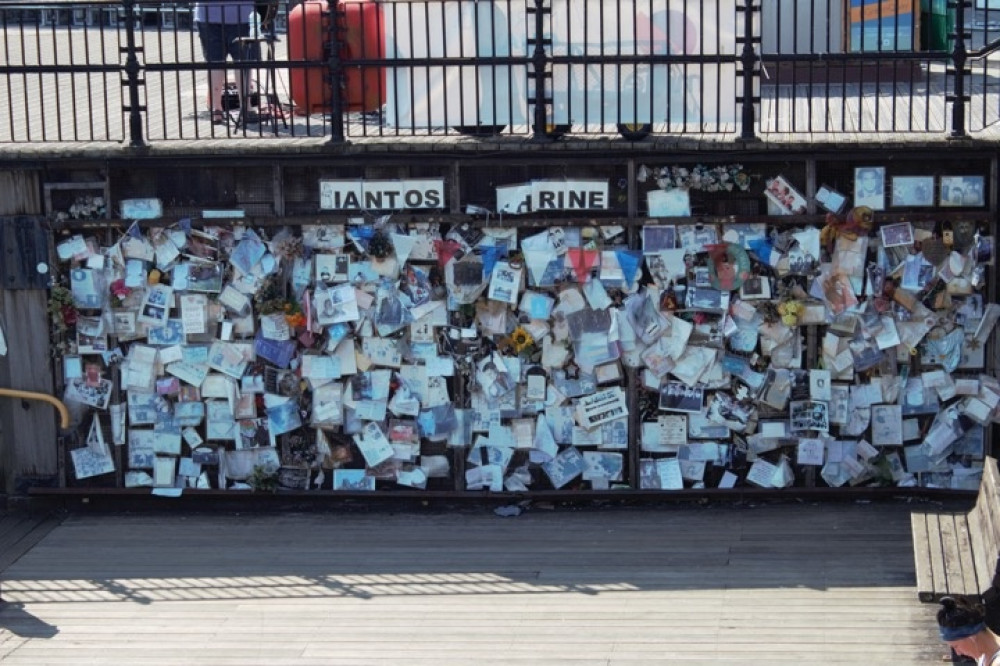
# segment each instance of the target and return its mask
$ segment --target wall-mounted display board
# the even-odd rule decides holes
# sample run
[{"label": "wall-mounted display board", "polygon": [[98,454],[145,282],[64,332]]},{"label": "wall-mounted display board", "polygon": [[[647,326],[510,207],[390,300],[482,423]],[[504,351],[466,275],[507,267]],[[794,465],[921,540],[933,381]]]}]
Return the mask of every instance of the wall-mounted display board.
[{"label": "wall-mounted display board", "polygon": [[[69,229],[58,238],[50,307],[64,398],[78,413],[79,444],[68,451],[69,485],[122,486],[176,495],[189,489],[329,491],[668,491],[695,488],[905,486],[974,488],[978,482],[989,426],[1000,407],[1000,384],[989,370],[987,350],[1000,310],[987,295],[995,241],[981,211],[955,222],[881,221],[879,212],[851,207],[816,224],[796,224],[782,216],[726,224],[671,217],[607,221],[567,211],[558,225],[527,214],[501,222],[486,215],[444,225],[429,215],[358,212],[305,225],[256,227],[236,217]],[[643,171],[652,192],[698,185],[708,194],[743,189],[745,173],[722,170]],[[773,175],[766,197],[791,196],[793,216],[805,189],[792,176]]]}]

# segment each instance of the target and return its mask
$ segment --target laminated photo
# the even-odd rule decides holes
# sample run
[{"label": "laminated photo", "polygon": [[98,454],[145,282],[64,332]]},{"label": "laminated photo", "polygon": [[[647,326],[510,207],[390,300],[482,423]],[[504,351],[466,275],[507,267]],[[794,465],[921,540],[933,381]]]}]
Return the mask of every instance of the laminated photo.
[{"label": "laminated photo", "polygon": [[680,461],[675,457],[669,458],[662,458],[655,461],[656,471],[656,476],[659,481],[659,489],[668,490],[682,490],[684,487],[684,481],[680,466]]},{"label": "laminated photo", "polygon": [[166,372],[174,376],[193,387],[200,387],[203,383],[209,372],[209,367],[205,364],[190,363],[185,361],[179,361],[169,364],[165,368]]},{"label": "laminated photo", "polygon": [[688,386],[682,382],[668,381],[661,386],[659,394],[659,410],[695,413],[701,413],[705,405],[704,388]]},{"label": "laminated photo", "polygon": [[937,414],[940,410],[940,404],[936,392],[926,386],[921,377],[911,377],[907,379],[901,397],[900,402],[901,416],[907,416]]},{"label": "laminated photo", "polygon": [[779,175],[767,182],[764,193],[766,197],[776,208],[779,215],[801,215],[807,213],[807,202],[803,195],[783,176]]},{"label": "laminated photo", "polygon": [[862,206],[870,208],[874,211],[885,210],[885,167],[879,166],[877,167],[857,167],[854,172],[854,207]]},{"label": "laminated photo", "polygon": [[678,227],[679,244],[684,253],[693,256],[707,251],[706,246],[717,244],[719,239],[718,230],[714,225],[709,225],[697,224],[695,225],[683,225]]},{"label": "laminated photo", "polygon": [[171,287],[160,285],[152,285],[147,290],[143,299],[138,318],[139,321],[153,327],[160,327],[165,326],[168,320],[173,303],[173,291]]},{"label": "laminated photo", "polygon": [[343,225],[332,225],[325,224],[321,225],[302,225],[302,232],[303,245],[319,251],[324,251],[339,250],[343,248],[345,243],[345,229]]},{"label": "laminated photo", "polygon": [[347,469],[339,468],[334,470],[333,475],[333,489],[341,491],[374,491],[376,488],[376,481],[375,477],[368,474],[365,469]]},{"label": "laminated photo", "polygon": [[102,307],[103,303],[104,283],[101,277],[102,273],[98,271],[85,268],[75,268],[70,272],[72,297],[76,306],[83,309],[97,309]]},{"label": "laminated photo", "polygon": [[403,279],[400,282],[400,292],[409,298],[411,305],[415,307],[427,304],[430,300],[432,291],[429,274],[423,267],[407,264],[402,272]]},{"label": "laminated photo", "polygon": [[642,229],[642,248],[644,254],[649,254],[658,253],[664,250],[675,249],[677,240],[677,227],[672,225],[668,226],[662,225],[645,225]]},{"label": "laminated photo", "polygon": [[191,261],[189,264],[186,291],[219,294],[222,290],[224,270],[223,265],[215,262]]},{"label": "laminated photo", "polygon": [[57,244],[56,249],[59,261],[81,260],[85,259],[90,253],[87,243],[83,236],[78,234],[71,237]]},{"label": "laminated photo", "polygon": [[507,262],[499,261],[494,265],[489,285],[488,298],[516,306],[521,280],[522,269]]},{"label": "laminated photo", "polygon": [[237,449],[252,449],[271,446],[275,445],[275,440],[269,429],[269,419],[265,418],[250,418],[237,421],[238,437],[235,443]]},{"label": "laminated photo", "polygon": [[605,423],[619,419],[628,415],[626,396],[624,391],[620,386],[601,390],[589,395],[579,398],[575,402],[576,421],[581,426],[587,429],[592,429]]},{"label": "laminated photo", "polygon": [[892,207],[928,207],[934,205],[934,176],[894,176],[892,180],[891,203]]},{"label": "laminated photo", "polygon": [[491,400],[495,400],[513,390],[515,382],[508,371],[501,354],[495,352],[481,360],[477,366],[477,378],[482,392]]},{"label": "laminated photo", "polygon": [[570,447],[560,452],[554,459],[542,465],[543,469],[551,482],[553,487],[557,489],[561,488],[577,477],[582,475],[586,469],[586,463],[580,451],[572,447]]},{"label": "laminated photo", "polygon": [[687,217],[691,215],[690,195],[688,190],[684,188],[674,188],[667,190],[652,190],[647,193],[648,216],[653,217]]},{"label": "laminated photo", "polygon": [[[82,355],[99,354],[107,352],[109,348],[107,335],[102,331],[100,333],[90,334],[85,333],[83,323],[86,318],[81,317],[78,321],[77,336],[76,334],[77,352]],[[93,320],[103,321],[100,317]]]},{"label": "laminated photo", "polygon": [[285,401],[273,406],[269,406],[266,410],[269,421],[269,431],[275,435],[280,435],[296,429],[301,426],[301,422],[299,414],[297,402],[291,399],[286,399]]},{"label": "laminated photo", "polygon": [[981,207],[985,205],[985,176],[966,175],[968,176],[940,176],[940,193],[938,205],[944,207]]},{"label": "laminated photo", "polygon": [[228,401],[222,400],[210,400],[206,403],[206,440],[237,440],[237,425]]},{"label": "laminated photo", "polygon": [[600,427],[601,439],[599,445],[601,449],[624,450],[628,448],[628,425],[627,420],[625,418],[603,423]]},{"label": "laminated photo", "polygon": [[163,326],[150,326],[147,330],[147,341],[150,345],[165,346],[181,345],[186,342],[186,338],[183,321],[180,319],[168,319]]},{"label": "laminated photo", "polygon": [[847,197],[827,185],[823,185],[816,191],[815,200],[822,208],[831,213],[836,214],[843,212],[847,202]]},{"label": "laminated photo", "polygon": [[878,404],[871,407],[871,444],[877,447],[886,446],[903,446],[902,410],[899,405]]},{"label": "laminated photo", "polygon": [[912,225],[908,222],[880,226],[879,231],[883,247],[887,247],[909,246],[914,244],[914,234]]},{"label": "laminated photo", "polygon": [[216,340],[212,345],[209,351],[208,364],[211,368],[237,379],[242,377],[249,362],[240,347],[234,344]]},{"label": "laminated photo", "polygon": [[97,452],[89,447],[75,449],[70,452],[71,458],[73,464],[75,477],[80,480],[114,472],[115,468],[113,460],[110,454]]},{"label": "laminated photo", "polygon": [[404,303],[398,292],[393,290],[380,290],[373,318],[378,334],[385,337],[390,335],[413,322],[413,316],[411,311]]},{"label": "laminated photo", "polygon": [[362,339],[362,351],[371,361],[376,366],[399,368],[402,363],[402,356],[395,339],[390,339],[371,337],[366,337]]},{"label": "laminated photo", "polygon": [[83,404],[103,410],[107,408],[113,385],[112,381],[105,379],[101,379],[93,386],[85,377],[71,379],[67,382],[64,393],[64,401]]},{"label": "laminated photo", "polygon": [[315,268],[315,280],[318,285],[331,285],[335,283],[340,283],[348,281],[350,273],[350,259],[349,255],[343,254],[318,254],[314,256]]},{"label": "laminated photo", "polygon": [[686,417],[682,415],[666,415],[660,414],[655,422],[644,422],[642,426],[641,447],[643,451],[661,453],[672,453],[677,451],[679,447],[687,441],[685,430],[686,426]]},{"label": "laminated photo", "polygon": [[827,432],[829,428],[828,404],[822,401],[810,400],[792,401],[789,406],[789,417],[792,432],[815,431]]},{"label": "laminated photo", "polygon": [[191,402],[179,402],[174,405],[174,418],[177,424],[182,427],[192,427],[201,425],[205,417],[205,403],[198,401]]},{"label": "laminated photo", "polygon": [[712,394],[708,404],[707,417],[711,421],[725,426],[734,432],[742,432],[746,430],[753,412],[753,407],[737,400],[731,395],[722,391],[717,391]]},{"label": "laminated photo", "polygon": [[830,388],[830,399],[828,403],[828,417],[831,424],[843,426],[847,424],[848,420],[850,393],[850,386],[845,384],[837,384],[833,383]]},{"label": "laminated photo", "polygon": [[995,256],[995,241],[993,236],[986,236],[976,235],[973,247],[973,255],[977,264],[984,265],[993,265]]},{"label": "laminated photo", "polygon": [[232,250],[229,256],[230,263],[243,275],[252,275],[267,252],[267,248],[260,238],[254,231],[247,229],[240,240]]},{"label": "laminated photo", "polygon": [[555,301],[551,296],[543,293],[531,291],[526,291],[521,299],[519,310],[527,315],[532,319],[548,319],[552,311]]},{"label": "laminated photo", "polygon": [[155,393],[143,393],[136,391],[129,391],[126,396],[129,422],[132,425],[151,425],[157,422],[161,414],[170,412],[170,404],[164,397]]},{"label": "laminated photo", "polygon": [[639,488],[649,490],[660,489],[661,485],[657,465],[657,460],[650,458],[643,458],[639,460]]},{"label": "laminated photo", "polygon": [[692,412],[687,415],[687,436],[692,439],[725,439],[729,437],[731,433],[729,428],[726,425],[709,420],[705,414],[698,412]]},{"label": "laminated photo", "polygon": [[112,318],[115,336],[122,340],[134,339],[138,337],[137,316],[137,312],[130,310],[117,310],[112,312]]},{"label": "laminated photo", "polygon": [[128,435],[128,466],[133,469],[152,469],[155,461],[154,443],[155,439],[155,434],[153,430],[129,428]]},{"label": "laminated photo", "polygon": [[584,451],[582,455],[586,466],[582,474],[582,479],[590,481],[598,480],[615,481],[621,481],[624,468],[624,459],[622,454],[590,451]]},{"label": "laminated photo", "polygon": [[754,273],[742,281],[739,291],[741,300],[759,300],[770,299],[772,296],[770,280],[768,276]]},{"label": "laminated photo", "polygon": [[380,463],[391,458],[394,454],[394,450],[386,436],[377,422],[370,422],[365,424],[360,434],[354,436],[354,441],[361,452],[368,467],[374,467]]}]

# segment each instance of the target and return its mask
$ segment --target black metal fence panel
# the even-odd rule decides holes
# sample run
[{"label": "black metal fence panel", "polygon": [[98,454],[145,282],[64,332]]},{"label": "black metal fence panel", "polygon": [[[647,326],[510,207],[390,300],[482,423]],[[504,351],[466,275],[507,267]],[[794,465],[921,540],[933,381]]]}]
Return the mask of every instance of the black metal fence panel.
[{"label": "black metal fence panel", "polygon": [[567,135],[620,135],[635,141],[649,135],[689,135],[751,139],[772,134],[844,135],[949,133],[959,136],[989,128],[1000,119],[997,78],[1000,12],[989,3],[900,0],[781,0],[756,4],[732,0],[320,0],[228,3],[224,11],[185,2],[125,2],[0,2],[3,45],[0,55],[0,142],[114,142],[141,145],[148,142],[246,137],[277,139],[318,137],[337,142],[359,137],[520,136],[544,141]]}]

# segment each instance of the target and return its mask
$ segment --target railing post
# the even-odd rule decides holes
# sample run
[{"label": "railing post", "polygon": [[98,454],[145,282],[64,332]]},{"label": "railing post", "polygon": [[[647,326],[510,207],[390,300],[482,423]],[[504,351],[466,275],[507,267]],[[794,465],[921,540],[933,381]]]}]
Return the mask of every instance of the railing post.
[{"label": "railing post", "polygon": [[966,78],[968,71],[966,67],[967,61],[967,53],[965,41],[968,36],[964,29],[965,15],[965,9],[971,5],[968,0],[949,0],[948,7],[955,9],[955,31],[949,35],[953,41],[951,54],[954,80],[953,95],[948,98],[952,103],[952,121],[951,138],[966,138],[966,105],[969,100],[969,96],[965,89]]},{"label": "railing post", "polygon": [[343,96],[344,92],[343,65],[340,54],[341,35],[343,23],[339,6],[339,0],[327,0],[327,8],[330,19],[328,25],[328,54],[327,63],[331,97],[330,102],[331,124],[331,133],[330,144],[341,144],[345,142],[345,132],[343,114]]},{"label": "railing post", "polygon": [[547,80],[550,76],[548,70],[548,55],[545,48],[550,41],[545,38],[545,15],[551,11],[545,5],[547,0],[534,0],[534,6],[527,6],[527,12],[534,14],[534,36],[529,39],[529,43],[534,41],[534,49],[532,55],[532,60],[534,87],[533,101],[534,107],[532,130],[532,141],[539,142],[546,142],[552,140],[547,129],[548,125],[547,108],[552,102],[552,97],[547,92]]},{"label": "railing post", "polygon": [[744,5],[738,6],[736,10],[744,12],[744,29],[742,37],[737,37],[737,41],[742,43],[742,49],[740,57],[743,87],[742,94],[737,97],[737,101],[742,104],[742,127],[740,141],[754,141],[758,140],[756,133],[756,117],[754,105],[759,101],[759,97],[754,95],[754,85],[759,75],[757,67],[759,56],[755,50],[755,45],[761,40],[754,36],[754,30],[755,20],[760,11],[760,5],[756,5],[753,0],[746,0]]},{"label": "railing post", "polygon": [[128,90],[128,104],[122,109],[129,113],[129,146],[134,147],[145,147],[142,128],[143,121],[141,113],[146,111],[146,107],[140,104],[139,86],[144,85],[144,81],[140,79],[140,65],[137,55],[141,48],[136,46],[135,25],[135,0],[123,0],[123,9],[125,20],[126,45],[122,50],[126,54],[126,58],[124,71],[126,76],[125,84]]}]

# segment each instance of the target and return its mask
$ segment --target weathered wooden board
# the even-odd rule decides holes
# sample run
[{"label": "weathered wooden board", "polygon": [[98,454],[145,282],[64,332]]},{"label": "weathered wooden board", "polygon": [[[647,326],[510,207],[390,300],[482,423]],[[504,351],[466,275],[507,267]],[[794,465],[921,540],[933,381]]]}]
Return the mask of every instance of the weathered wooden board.
[{"label": "weathered wooden board", "polygon": [[0,289],[46,289],[51,275],[37,270],[40,264],[48,265],[49,259],[48,234],[44,229],[40,218],[31,216],[0,217]]},{"label": "weathered wooden board", "polygon": [[[3,321],[9,350],[7,355],[0,358],[0,386],[49,394],[53,393],[53,382],[48,330],[47,290],[0,290],[0,317]],[[57,433],[57,415],[51,406],[43,402],[14,400],[5,398],[0,400],[0,466],[3,470],[6,492],[12,493],[19,480],[28,477],[54,477],[57,473],[57,453],[55,444]]]},{"label": "weathered wooden board", "polygon": [[0,608],[0,625],[17,636],[0,647],[3,666],[54,664],[387,664],[602,664],[864,664],[868,666],[939,663],[947,651],[937,638],[933,607],[916,601],[907,503],[879,502],[859,505],[831,504],[602,509],[530,510],[516,518],[499,518],[486,511],[459,509],[443,512],[361,512],[266,515],[95,515],[70,517],[2,574],[8,606]]},{"label": "weathered wooden board", "polygon": [[1000,476],[997,471],[996,458],[987,457],[982,481],[975,505],[967,512],[926,509],[912,512],[911,525],[918,597],[923,601],[930,602],[949,595],[981,595],[994,583],[1000,554],[1000,523],[997,519]]}]

